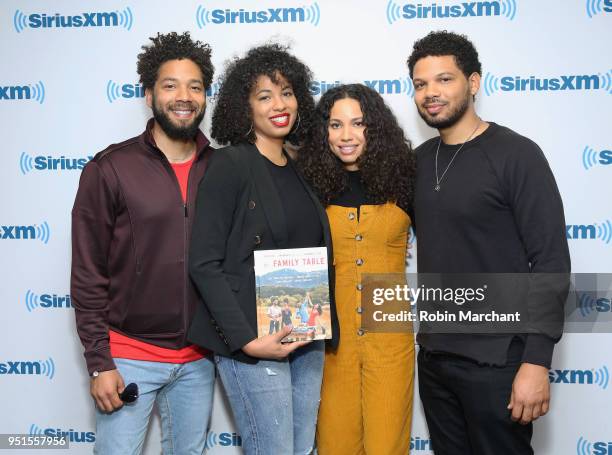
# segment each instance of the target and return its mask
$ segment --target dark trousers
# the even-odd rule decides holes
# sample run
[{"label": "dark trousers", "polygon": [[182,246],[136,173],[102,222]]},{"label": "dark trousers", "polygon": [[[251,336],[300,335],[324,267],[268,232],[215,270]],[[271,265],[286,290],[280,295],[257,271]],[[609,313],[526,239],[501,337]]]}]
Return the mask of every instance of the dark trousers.
[{"label": "dark trousers", "polygon": [[507,408],[510,398],[513,380],[519,367],[523,348],[523,343],[515,339],[510,346],[507,364],[502,367],[482,365],[473,360],[449,354],[427,351],[421,347],[418,356],[418,369],[419,391],[425,414],[433,449],[436,455],[530,455],[534,453],[531,447],[532,424],[522,425],[511,420],[511,413]]}]

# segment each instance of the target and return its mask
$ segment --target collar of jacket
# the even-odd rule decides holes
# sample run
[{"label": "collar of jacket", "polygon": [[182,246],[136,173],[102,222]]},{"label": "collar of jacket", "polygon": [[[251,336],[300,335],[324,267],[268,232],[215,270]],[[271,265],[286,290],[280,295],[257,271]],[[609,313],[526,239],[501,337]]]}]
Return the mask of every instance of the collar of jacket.
[{"label": "collar of jacket", "polygon": [[[262,155],[254,144],[246,143],[242,143],[235,146],[245,149],[249,170],[253,179],[258,195],[263,202],[262,207],[267,220],[276,245],[280,248],[288,248],[288,235],[287,222],[281,200],[275,185],[266,166],[265,162],[266,158]],[[315,205],[321,222],[323,226],[324,236],[324,241],[326,245],[331,245],[331,239],[329,235],[329,226],[327,216],[324,209],[314,193],[306,182],[297,168],[292,158],[283,149],[283,152],[287,159],[287,165],[292,167],[297,175],[305,190],[312,200]]]},{"label": "collar of jacket", "polygon": [[[149,150],[159,156],[164,156],[160,149],[156,145],[152,132],[155,121],[154,118],[150,118],[147,123],[145,131],[140,136],[140,142]],[[196,145],[196,159],[199,159],[204,152],[210,148],[210,141],[199,128],[195,137]]]}]

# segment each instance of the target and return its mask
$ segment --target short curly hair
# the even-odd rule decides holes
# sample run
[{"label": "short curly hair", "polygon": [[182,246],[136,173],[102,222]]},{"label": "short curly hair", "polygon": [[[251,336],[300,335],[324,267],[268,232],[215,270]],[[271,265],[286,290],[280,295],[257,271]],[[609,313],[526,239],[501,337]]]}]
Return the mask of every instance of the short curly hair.
[{"label": "short curly hair", "polygon": [[311,128],[303,147],[299,152],[298,165],[324,205],[329,205],[333,199],[341,194],[348,187],[348,173],[344,170],[343,163],[332,153],[328,140],[328,129],[332,107],[336,101],[348,98],[358,101],[363,115],[366,144],[364,152],[357,162],[367,194],[374,203],[380,204],[391,201],[407,212],[411,211],[414,196],[416,159],[410,143],[392,112],[378,92],[361,84],[350,84],[335,87],[325,92],[317,104]]},{"label": "short curly hair", "polygon": [[250,49],[244,58],[236,58],[229,63],[220,81],[221,87],[217,97],[212,119],[211,136],[220,144],[238,144],[244,142],[254,143],[256,139],[252,126],[252,116],[249,101],[249,97],[258,77],[263,75],[267,76],[276,84],[278,75],[282,76],[290,83],[298,103],[299,125],[293,129],[285,139],[294,144],[300,144],[309,126],[314,108],[314,101],[310,92],[310,87],[312,80],[312,74],[309,68],[297,58],[288,52],[288,47],[276,43],[264,45]]},{"label": "short curly hair", "polygon": [[172,60],[188,59],[194,62],[199,68],[201,72],[205,88],[209,88],[212,82],[214,71],[214,67],[211,61],[211,49],[209,45],[198,40],[195,41],[191,39],[189,32],[185,32],[179,35],[175,31],[165,34],[158,33],[157,36],[148,38],[153,42],[153,45],[142,45],[143,52],[137,56],[137,72],[140,77],[140,81],[144,89],[152,89],[157,79],[160,66],[167,61]]},{"label": "short curly hair", "polygon": [[473,72],[482,75],[482,67],[478,57],[478,53],[474,45],[466,36],[443,30],[431,32],[427,35],[414,43],[412,52],[407,61],[410,75],[412,79],[414,67],[417,61],[428,56],[453,56],[458,67],[468,79]]}]

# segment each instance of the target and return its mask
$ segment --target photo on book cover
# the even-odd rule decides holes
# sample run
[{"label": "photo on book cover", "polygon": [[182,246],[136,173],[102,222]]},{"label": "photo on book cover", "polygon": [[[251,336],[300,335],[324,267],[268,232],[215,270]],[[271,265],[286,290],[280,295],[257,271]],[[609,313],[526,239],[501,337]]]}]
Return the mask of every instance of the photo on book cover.
[{"label": "photo on book cover", "polygon": [[255,263],[258,337],[276,333],[289,324],[294,328],[291,334],[284,338],[282,342],[328,339],[332,336],[330,308],[327,250],[324,246],[313,248],[303,248],[254,251]]}]

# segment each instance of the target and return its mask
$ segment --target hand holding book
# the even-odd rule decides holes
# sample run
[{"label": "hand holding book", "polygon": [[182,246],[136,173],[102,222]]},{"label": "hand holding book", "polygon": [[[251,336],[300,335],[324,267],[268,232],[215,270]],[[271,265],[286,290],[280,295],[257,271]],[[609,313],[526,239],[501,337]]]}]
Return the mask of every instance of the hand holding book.
[{"label": "hand holding book", "polygon": [[289,343],[282,343],[281,341],[292,332],[292,326],[284,326],[280,331],[271,335],[266,335],[253,340],[241,348],[247,355],[258,358],[267,359],[281,360],[287,357],[293,351],[311,342],[312,341],[301,341]]}]

